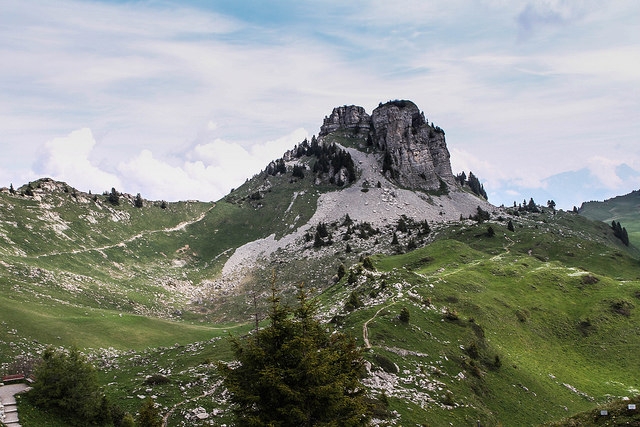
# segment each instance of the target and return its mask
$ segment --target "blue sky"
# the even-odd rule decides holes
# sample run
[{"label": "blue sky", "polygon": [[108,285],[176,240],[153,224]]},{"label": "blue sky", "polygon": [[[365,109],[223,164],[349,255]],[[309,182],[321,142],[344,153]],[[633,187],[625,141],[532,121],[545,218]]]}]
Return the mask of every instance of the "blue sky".
[{"label": "blue sky", "polygon": [[47,175],[85,191],[101,192],[112,187],[152,199],[176,200],[185,199],[216,200],[304,138],[318,133],[323,118],[335,106],[356,103],[370,112],[381,102],[393,99],[412,99],[430,120],[445,129],[454,173],[471,170],[482,180],[494,205],[532,198],[541,203],[553,198],[562,209],[640,189],[640,1],[486,0],[404,1],[132,1],[6,0],[0,3],[0,118],[0,185],[19,184]]}]

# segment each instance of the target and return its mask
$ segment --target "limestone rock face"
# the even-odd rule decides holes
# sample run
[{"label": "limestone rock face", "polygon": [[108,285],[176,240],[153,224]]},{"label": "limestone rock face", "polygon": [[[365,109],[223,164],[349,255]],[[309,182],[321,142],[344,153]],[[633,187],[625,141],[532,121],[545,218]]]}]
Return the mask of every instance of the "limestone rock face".
[{"label": "limestone rock face", "polygon": [[319,136],[324,136],[337,130],[348,130],[357,133],[367,133],[370,129],[371,117],[366,112],[364,108],[358,106],[352,105],[350,106],[343,106],[334,108],[330,116],[325,118],[319,134]]},{"label": "limestone rock face", "polygon": [[380,150],[385,151],[388,160],[385,167],[387,175],[399,184],[408,188],[428,190],[437,190],[442,188],[442,181],[446,184],[448,188],[456,188],[455,180],[451,169],[449,152],[446,145],[444,133],[440,128],[428,124],[424,116],[412,101],[393,101],[380,106],[374,110],[371,117],[372,125],[372,142]]}]

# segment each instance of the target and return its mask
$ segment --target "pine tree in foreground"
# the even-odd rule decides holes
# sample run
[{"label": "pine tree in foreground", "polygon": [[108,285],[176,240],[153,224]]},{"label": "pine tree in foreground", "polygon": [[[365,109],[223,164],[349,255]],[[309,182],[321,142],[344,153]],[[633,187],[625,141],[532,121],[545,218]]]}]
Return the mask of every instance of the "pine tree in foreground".
[{"label": "pine tree in foreground", "polygon": [[219,365],[224,378],[224,383],[230,392],[237,426],[364,426],[368,424],[370,411],[366,398],[365,389],[360,380],[364,367],[364,360],[353,339],[341,333],[330,333],[314,316],[315,307],[308,300],[301,285],[298,297],[298,307],[294,309],[282,305],[273,288],[268,326],[243,339],[234,338],[233,343],[237,363]]}]

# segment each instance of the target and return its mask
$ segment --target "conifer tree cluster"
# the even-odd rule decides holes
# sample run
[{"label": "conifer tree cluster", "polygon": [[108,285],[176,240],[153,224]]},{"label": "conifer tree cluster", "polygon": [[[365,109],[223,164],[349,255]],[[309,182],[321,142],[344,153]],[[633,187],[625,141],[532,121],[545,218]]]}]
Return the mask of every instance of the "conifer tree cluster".
[{"label": "conifer tree cluster", "polygon": [[478,178],[472,173],[474,172],[469,172],[469,176],[467,177],[464,171],[455,176],[456,181],[462,186],[468,185],[472,192],[477,195],[484,198],[485,200],[489,200],[487,194],[483,186],[480,182]]},{"label": "conifer tree cluster", "polygon": [[612,228],[615,236],[621,240],[624,245],[629,246],[629,239],[627,229],[621,226],[620,222],[617,222],[614,220],[611,225]]},{"label": "conifer tree cluster", "polygon": [[[356,173],[355,164],[350,154],[333,143],[329,144],[320,144],[314,135],[310,142],[306,139],[298,145],[293,148],[287,155],[297,159],[304,157],[313,157],[316,159],[311,168],[313,173],[320,178],[328,179],[331,184],[343,186],[356,180]],[[274,176],[287,173],[286,163],[283,157],[270,163],[265,170],[265,174]],[[303,179],[305,176],[306,165],[293,165],[292,176],[298,178]]]},{"label": "conifer tree cluster", "polygon": [[[335,144],[320,144],[315,136],[313,136],[310,143],[306,139],[293,149],[293,154],[298,159],[304,156],[317,158],[312,168],[313,173],[317,174],[331,174],[330,182],[339,186],[342,186],[350,182],[354,182],[356,178],[355,165],[349,153],[345,150],[341,149]],[[344,168],[347,174],[347,182],[342,182],[333,177]]]},{"label": "conifer tree cluster", "polygon": [[281,158],[274,161],[273,161],[266,167],[265,172],[269,175],[275,176],[279,174],[286,174],[286,166],[285,162],[283,158]]},{"label": "conifer tree cluster", "polygon": [[[518,210],[512,212],[516,214],[519,212],[541,213],[540,209],[533,199],[531,197],[528,203],[525,198],[521,204],[517,204],[514,200],[513,208]],[[555,209],[555,201],[551,206],[548,201],[548,206],[551,208],[553,205],[553,209]]]}]

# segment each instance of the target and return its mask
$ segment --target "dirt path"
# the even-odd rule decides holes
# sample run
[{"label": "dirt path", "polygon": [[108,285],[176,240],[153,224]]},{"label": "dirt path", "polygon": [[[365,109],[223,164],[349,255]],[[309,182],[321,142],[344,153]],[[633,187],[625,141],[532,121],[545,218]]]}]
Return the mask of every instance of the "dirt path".
[{"label": "dirt path", "polygon": [[382,310],[387,308],[391,306],[397,302],[394,299],[391,303],[386,305],[382,307],[369,319],[363,324],[363,338],[364,344],[366,349],[370,349],[371,345],[368,338],[368,324],[375,319]]},{"label": "dirt path", "polygon": [[151,235],[157,233],[164,233],[180,231],[184,230],[188,226],[203,220],[206,215],[213,208],[213,206],[199,216],[191,220],[181,222],[175,226],[169,228],[165,228],[157,230],[149,230],[139,233],[124,240],[118,243],[99,247],[84,248],[71,251],[61,252],[53,252],[51,253],[38,255],[37,258],[44,257],[84,253],[85,252],[95,251],[100,252],[117,247],[124,247],[125,245],[143,237],[146,235]]}]

